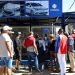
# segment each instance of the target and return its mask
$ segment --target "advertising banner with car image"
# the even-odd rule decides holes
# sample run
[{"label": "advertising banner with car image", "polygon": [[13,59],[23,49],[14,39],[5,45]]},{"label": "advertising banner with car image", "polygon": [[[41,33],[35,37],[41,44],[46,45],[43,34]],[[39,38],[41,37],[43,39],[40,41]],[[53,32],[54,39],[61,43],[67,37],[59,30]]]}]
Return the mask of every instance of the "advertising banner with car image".
[{"label": "advertising banner with car image", "polygon": [[25,16],[28,17],[48,17],[49,15],[49,0],[26,0],[25,3]]},{"label": "advertising banner with car image", "polygon": [[17,1],[9,0],[2,0],[4,1],[0,1],[0,17],[3,18],[13,17],[17,17],[24,16],[24,9],[25,11],[24,7],[25,1],[20,0],[22,1],[18,0],[20,1],[16,0]]},{"label": "advertising banner with car image", "polygon": [[26,0],[25,3],[25,16],[27,17],[31,16],[29,17],[58,17],[62,16],[62,0]]},{"label": "advertising banner with car image", "polygon": [[17,17],[15,18],[20,17],[40,17],[38,18],[43,17],[56,17],[61,16],[62,12],[62,0],[0,0],[0,18],[4,18]]}]

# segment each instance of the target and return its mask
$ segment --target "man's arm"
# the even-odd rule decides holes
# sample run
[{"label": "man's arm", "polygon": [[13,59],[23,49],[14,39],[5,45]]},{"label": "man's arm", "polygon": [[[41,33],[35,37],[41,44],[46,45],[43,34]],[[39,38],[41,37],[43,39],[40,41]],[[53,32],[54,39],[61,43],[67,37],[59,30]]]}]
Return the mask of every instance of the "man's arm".
[{"label": "man's arm", "polygon": [[6,46],[9,53],[10,53],[10,56],[12,59],[13,55],[11,48],[9,46],[9,41],[5,41]]},{"label": "man's arm", "polygon": [[58,52],[60,45],[60,37],[57,37],[55,45],[55,51]]},{"label": "man's arm", "polygon": [[25,49],[26,48],[25,43],[25,38],[22,43],[22,45]]}]

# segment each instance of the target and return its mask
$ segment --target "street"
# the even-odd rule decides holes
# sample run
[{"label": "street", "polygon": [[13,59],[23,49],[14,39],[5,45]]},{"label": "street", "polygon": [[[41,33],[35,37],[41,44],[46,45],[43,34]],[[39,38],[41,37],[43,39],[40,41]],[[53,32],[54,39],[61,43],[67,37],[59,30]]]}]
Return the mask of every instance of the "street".
[{"label": "street", "polygon": [[[27,66],[20,66],[20,69],[16,71],[13,71],[13,75],[59,75],[60,72],[55,72],[54,70],[54,72],[49,69],[46,69],[41,72],[40,73],[35,71],[35,69],[33,69],[32,73],[29,72],[27,68]],[[75,75],[75,73],[72,73],[68,71],[68,70],[70,66],[68,63],[67,66],[66,75]]]}]

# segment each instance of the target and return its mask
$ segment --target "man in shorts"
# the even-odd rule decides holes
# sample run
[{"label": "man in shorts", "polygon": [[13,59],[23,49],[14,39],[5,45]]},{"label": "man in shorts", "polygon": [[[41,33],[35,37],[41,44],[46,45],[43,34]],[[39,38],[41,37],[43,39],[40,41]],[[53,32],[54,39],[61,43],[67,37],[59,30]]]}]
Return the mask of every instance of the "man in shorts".
[{"label": "man in shorts", "polygon": [[0,75],[12,75],[12,63],[14,52],[13,47],[13,43],[11,39],[9,34],[13,33],[12,32],[12,30],[11,32],[12,28],[6,25],[7,26],[3,26],[3,30],[1,35],[0,36],[0,60],[1,58],[0,65]]},{"label": "man in shorts", "polygon": [[15,65],[16,70],[19,70],[19,67],[21,59],[21,52],[22,48],[21,39],[21,32],[18,32],[14,40],[14,49],[15,55],[16,67]]}]

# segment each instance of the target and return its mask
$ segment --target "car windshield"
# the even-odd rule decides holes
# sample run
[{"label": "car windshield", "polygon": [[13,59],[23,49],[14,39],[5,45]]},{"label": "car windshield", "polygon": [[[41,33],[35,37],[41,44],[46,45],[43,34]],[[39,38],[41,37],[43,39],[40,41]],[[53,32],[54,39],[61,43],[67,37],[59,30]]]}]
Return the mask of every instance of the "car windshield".
[{"label": "car windshield", "polygon": [[25,5],[29,6],[27,5],[36,6],[43,6],[41,4],[37,3],[28,3]]}]

